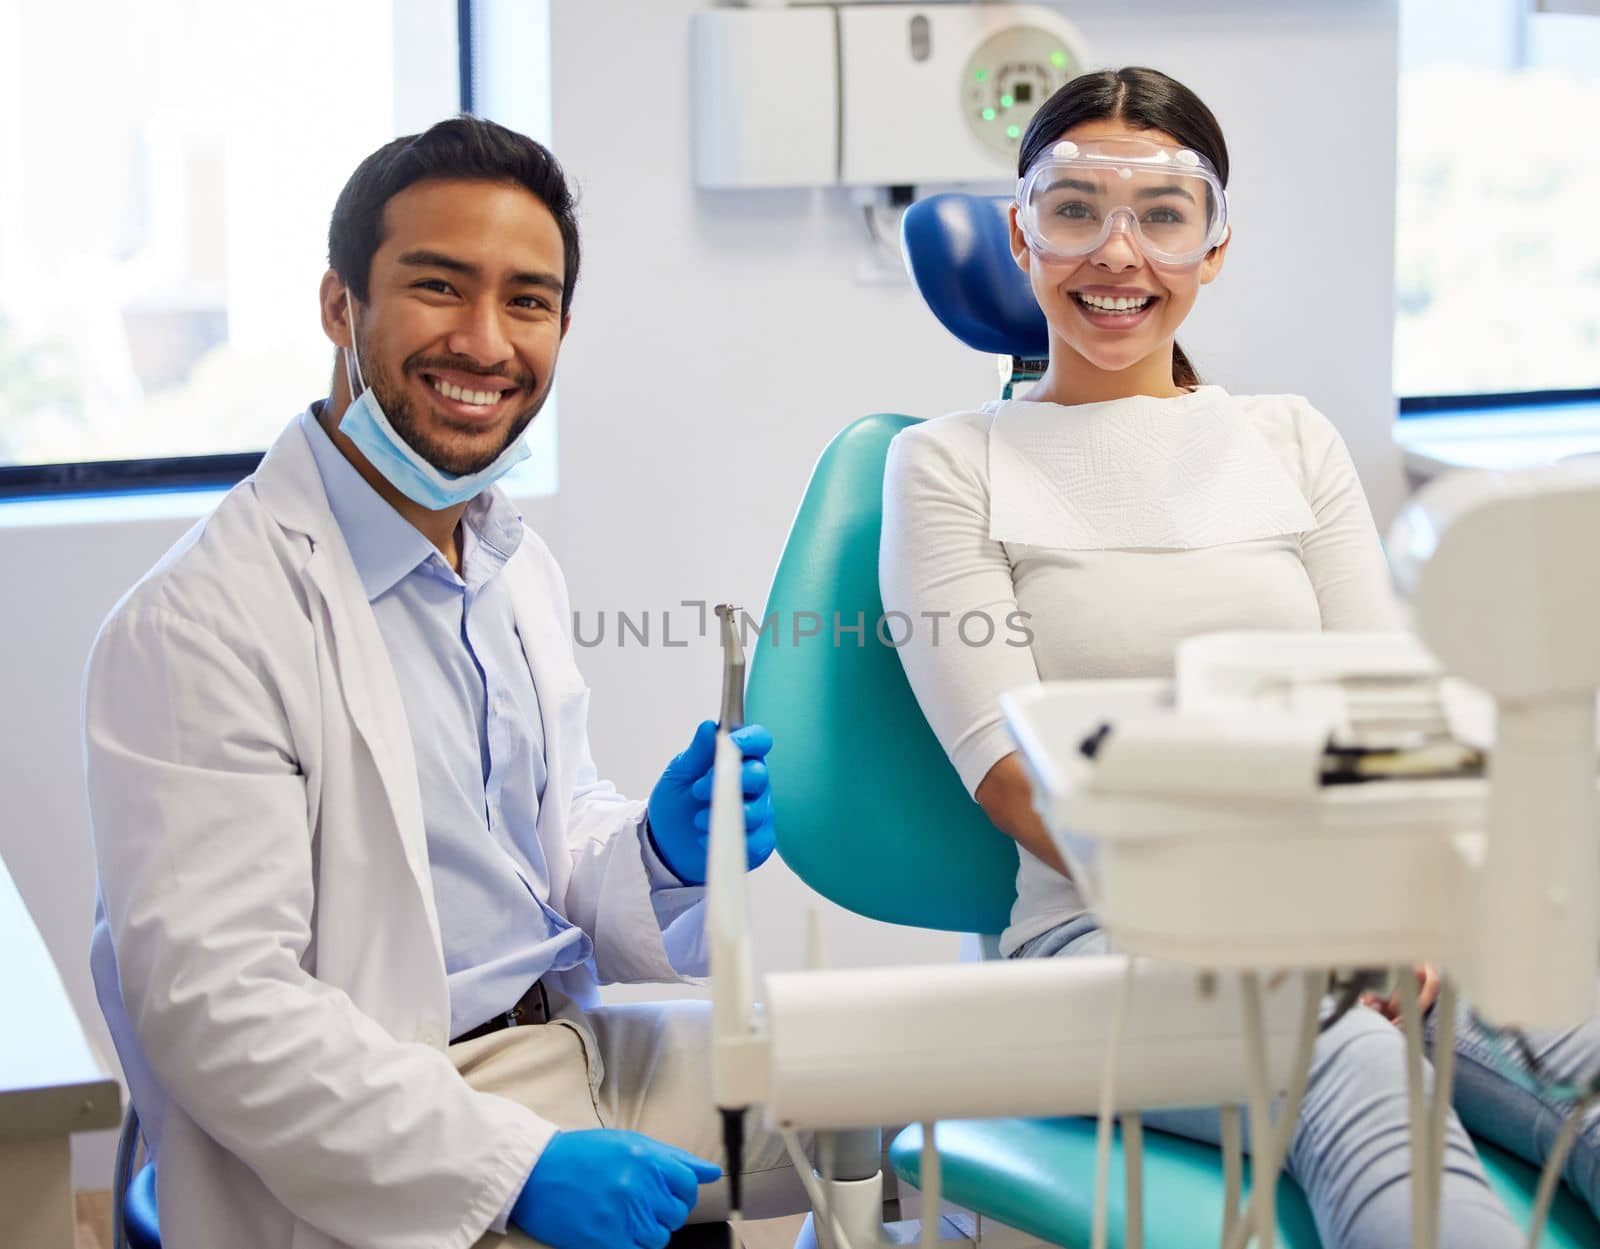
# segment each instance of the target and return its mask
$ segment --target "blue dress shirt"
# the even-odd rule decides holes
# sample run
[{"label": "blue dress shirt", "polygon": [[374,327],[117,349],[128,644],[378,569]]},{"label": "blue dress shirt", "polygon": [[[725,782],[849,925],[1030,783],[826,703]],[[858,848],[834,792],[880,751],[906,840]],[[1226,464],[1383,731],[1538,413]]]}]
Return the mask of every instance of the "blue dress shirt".
[{"label": "blue dress shirt", "polygon": [[507,585],[499,574],[524,537],[522,518],[499,491],[487,490],[468,504],[461,525],[461,574],[457,574],[435,547],[361,478],[308,410],[301,418],[330,504],[373,610],[400,688],[412,739],[451,1004],[451,1037],[458,1036],[515,1004],[537,978],[582,964],[593,955],[590,938],[551,907],[548,870],[535,829],[546,781],[545,741],[539,701],[516,627]]}]

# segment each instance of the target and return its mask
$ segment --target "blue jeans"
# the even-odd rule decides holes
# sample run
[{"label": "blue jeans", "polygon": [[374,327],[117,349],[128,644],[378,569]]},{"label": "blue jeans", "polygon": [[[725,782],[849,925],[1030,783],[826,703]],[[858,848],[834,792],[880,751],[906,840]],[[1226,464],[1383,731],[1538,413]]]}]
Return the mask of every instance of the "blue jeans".
[{"label": "blue jeans", "polygon": [[[1322,1035],[1317,1042],[1305,1102],[1284,1165],[1305,1192],[1325,1249],[1410,1249],[1410,1151],[1405,1044],[1401,1031],[1373,1010],[1358,1006]],[[1458,1023],[1453,1109],[1448,1124],[1438,1243],[1451,1249],[1520,1249],[1526,1240],[1490,1187],[1466,1128],[1536,1165],[1541,1164],[1571,1108],[1567,1103],[1532,1094],[1500,1073],[1507,1063],[1522,1063],[1473,1024],[1464,1008]],[[1600,1014],[1559,1036],[1534,1038],[1534,1048],[1545,1071],[1562,1080],[1575,1080],[1600,1070]],[[1111,953],[1109,942],[1092,917],[1085,914],[1025,943],[1013,957],[1070,957]],[[1600,1108],[1589,1114],[1563,1173],[1567,1184],[1600,1215]],[[1220,1143],[1219,1115],[1213,1109],[1160,1112],[1143,1116],[1148,1126],[1213,1143]]]}]

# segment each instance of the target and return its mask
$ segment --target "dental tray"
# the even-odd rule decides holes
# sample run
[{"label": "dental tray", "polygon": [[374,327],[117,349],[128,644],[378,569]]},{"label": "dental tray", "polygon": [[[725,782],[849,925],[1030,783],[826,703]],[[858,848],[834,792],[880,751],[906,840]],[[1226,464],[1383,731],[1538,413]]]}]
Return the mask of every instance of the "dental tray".
[{"label": "dental tray", "polygon": [[[1001,702],[1034,784],[1035,807],[1116,947],[1125,952],[1214,968],[1283,968],[1449,962],[1455,954],[1472,866],[1483,854],[1488,782],[1476,777],[1327,785],[1292,772],[1307,759],[1305,717],[1296,720],[1258,702],[1252,716],[1234,718],[1250,732],[1220,744],[1195,735],[1191,750],[1172,753],[1176,767],[1152,768],[1116,793],[1097,786],[1096,759],[1085,752],[1084,741],[1124,725],[1155,722],[1205,728],[1204,717],[1188,723],[1172,709],[1179,680],[1050,682],[1006,695]],[[1190,767],[1191,783],[1181,776],[1183,755],[1231,760],[1237,776],[1216,781],[1202,767]],[[1192,783],[1213,792],[1182,792]]]}]

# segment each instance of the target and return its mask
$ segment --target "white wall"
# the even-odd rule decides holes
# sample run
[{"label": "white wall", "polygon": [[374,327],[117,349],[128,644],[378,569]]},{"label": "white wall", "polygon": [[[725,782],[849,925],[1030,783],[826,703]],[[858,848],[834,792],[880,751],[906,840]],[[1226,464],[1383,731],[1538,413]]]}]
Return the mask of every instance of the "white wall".
[{"label": "white wall", "polygon": [[[94,900],[94,876],[77,733],[81,669],[100,621],[123,592],[188,525],[186,521],[150,520],[119,524],[0,527],[0,581],[6,595],[0,613],[0,819],[0,853],[49,948],[93,1044],[114,1064],[114,1054],[94,1000],[88,957]],[[75,1181],[78,1187],[108,1188],[115,1134],[102,1133],[74,1138]],[[27,1020],[8,1019],[4,1027],[26,1027]]]},{"label": "white wall", "polygon": [[[907,287],[854,285],[860,230],[856,211],[834,192],[697,193],[689,167],[688,0],[553,0],[553,143],[582,186],[586,259],[561,380],[560,493],[527,509],[562,557],[589,634],[599,611],[672,612],[674,637],[694,623],[680,599],[731,600],[759,608],[809,468],[828,437],[855,416],[883,409],[929,416],[992,397],[994,367],[947,337]],[[1193,85],[1221,117],[1234,155],[1237,239],[1221,282],[1206,293],[1183,340],[1205,375],[1235,389],[1307,392],[1343,429],[1383,520],[1399,501],[1398,463],[1389,443],[1395,0],[1085,0],[1069,7],[1104,62],[1156,64]],[[0,848],[92,1034],[110,1056],[86,971],[93,882],[77,737],[78,684],[85,654],[103,613],[186,526],[186,520],[5,527],[0,516],[0,794]],[[625,789],[641,794],[700,717],[715,714],[720,666],[710,639],[683,649],[616,647],[614,632],[580,658],[594,690],[593,732],[600,761]],[[806,891],[775,861],[755,877],[761,967],[798,964]],[[954,956],[953,937],[890,928],[828,911],[836,962],[895,962]],[[78,1184],[102,1187],[109,1173],[109,1143],[93,1137],[78,1145]]]}]

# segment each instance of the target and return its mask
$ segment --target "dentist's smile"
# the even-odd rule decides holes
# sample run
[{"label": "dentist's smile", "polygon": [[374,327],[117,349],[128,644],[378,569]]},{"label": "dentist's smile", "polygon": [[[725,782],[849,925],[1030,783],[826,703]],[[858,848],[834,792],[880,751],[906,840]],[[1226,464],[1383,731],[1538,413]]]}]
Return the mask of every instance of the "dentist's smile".
[{"label": "dentist's smile", "polygon": [[474,423],[490,423],[500,418],[506,410],[508,401],[522,389],[500,378],[478,377],[457,373],[426,371],[420,374],[420,380],[426,386],[431,402],[448,415]]}]

